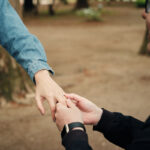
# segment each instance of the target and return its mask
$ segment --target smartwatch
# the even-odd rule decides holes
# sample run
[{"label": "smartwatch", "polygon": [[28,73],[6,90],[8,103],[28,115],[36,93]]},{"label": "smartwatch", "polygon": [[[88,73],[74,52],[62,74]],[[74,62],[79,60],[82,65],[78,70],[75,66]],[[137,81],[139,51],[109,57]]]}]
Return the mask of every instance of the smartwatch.
[{"label": "smartwatch", "polygon": [[82,128],[86,133],[86,130],[83,123],[79,122],[72,122],[74,123],[66,124],[65,124],[63,129],[61,133],[61,137],[63,138],[65,134],[70,133],[68,132],[72,131],[72,129],[77,128]]}]

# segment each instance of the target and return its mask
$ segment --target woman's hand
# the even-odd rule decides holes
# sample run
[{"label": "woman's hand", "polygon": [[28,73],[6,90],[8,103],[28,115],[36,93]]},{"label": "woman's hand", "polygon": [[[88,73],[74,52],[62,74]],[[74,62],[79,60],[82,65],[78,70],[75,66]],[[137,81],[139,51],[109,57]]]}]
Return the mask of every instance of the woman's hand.
[{"label": "woman's hand", "polygon": [[45,110],[43,106],[43,101],[47,100],[50,106],[51,112],[51,113],[53,120],[55,119],[55,115],[56,103],[58,102],[64,105],[66,105],[66,99],[64,95],[64,91],[62,89],[50,76],[48,71],[46,70],[42,70],[40,71],[35,74],[36,88],[36,96],[35,96],[38,108],[43,115],[45,114]]}]

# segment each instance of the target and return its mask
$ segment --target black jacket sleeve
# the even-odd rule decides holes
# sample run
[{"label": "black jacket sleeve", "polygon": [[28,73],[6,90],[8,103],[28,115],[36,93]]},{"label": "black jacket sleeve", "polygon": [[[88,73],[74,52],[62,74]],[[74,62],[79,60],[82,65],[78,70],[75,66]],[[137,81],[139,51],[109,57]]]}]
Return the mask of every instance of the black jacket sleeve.
[{"label": "black jacket sleeve", "polygon": [[73,130],[71,131],[63,137],[62,142],[62,143],[66,150],[92,150],[92,149],[89,145],[88,141],[88,137],[86,133],[86,132],[79,130]]},{"label": "black jacket sleeve", "polygon": [[105,137],[106,138],[111,142],[121,147],[126,149],[131,143],[132,141],[136,136],[138,132],[143,125],[144,123],[130,116],[125,116],[120,113],[116,113],[116,112],[113,113],[108,111],[104,109],[103,108],[103,113],[101,119],[97,125],[93,127],[93,129],[103,133]]}]

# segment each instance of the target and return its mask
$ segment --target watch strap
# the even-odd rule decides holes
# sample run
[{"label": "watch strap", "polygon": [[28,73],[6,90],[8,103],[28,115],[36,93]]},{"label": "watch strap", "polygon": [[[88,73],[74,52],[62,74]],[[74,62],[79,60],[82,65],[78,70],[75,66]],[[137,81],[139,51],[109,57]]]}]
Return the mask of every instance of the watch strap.
[{"label": "watch strap", "polygon": [[61,135],[62,139],[64,135],[69,132],[73,130],[71,129],[78,128],[82,128],[86,133],[86,130],[83,123],[79,122],[75,122],[68,124],[64,125],[64,127],[61,133]]}]

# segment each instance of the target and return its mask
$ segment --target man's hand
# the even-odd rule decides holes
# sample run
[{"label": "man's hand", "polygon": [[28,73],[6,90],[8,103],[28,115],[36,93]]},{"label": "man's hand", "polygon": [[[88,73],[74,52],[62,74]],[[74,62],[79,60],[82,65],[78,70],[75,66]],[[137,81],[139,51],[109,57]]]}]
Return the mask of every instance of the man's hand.
[{"label": "man's hand", "polygon": [[60,88],[62,87],[59,87],[55,81],[53,81],[49,74],[50,73],[46,70],[42,70],[40,71],[35,74],[36,88],[36,100],[39,111],[40,109],[41,114],[45,114],[45,110],[43,106],[43,101],[46,100],[47,100],[50,106],[51,112],[51,114],[54,121],[55,118],[55,112],[56,106],[56,102],[63,103],[61,104],[66,105],[66,98],[64,96],[64,91]]},{"label": "man's hand", "polygon": [[148,31],[148,37],[147,37],[149,41],[147,47],[147,48],[150,52],[150,13],[143,12],[142,17],[146,20],[146,24]]},{"label": "man's hand", "polygon": [[65,94],[66,98],[67,98],[73,101],[80,110],[81,110],[83,118],[84,124],[89,125],[87,124],[95,125],[99,122],[102,115],[102,113],[103,111],[93,103],[85,98],[82,97],[75,94]]},{"label": "man's hand", "polygon": [[63,105],[64,104],[58,103],[56,105],[56,111],[55,116],[56,120],[56,124],[59,130],[62,131],[65,124],[68,124],[74,122],[79,122],[83,123],[83,120],[81,112],[75,105],[74,103],[73,103],[69,100],[67,100],[67,106]]}]

